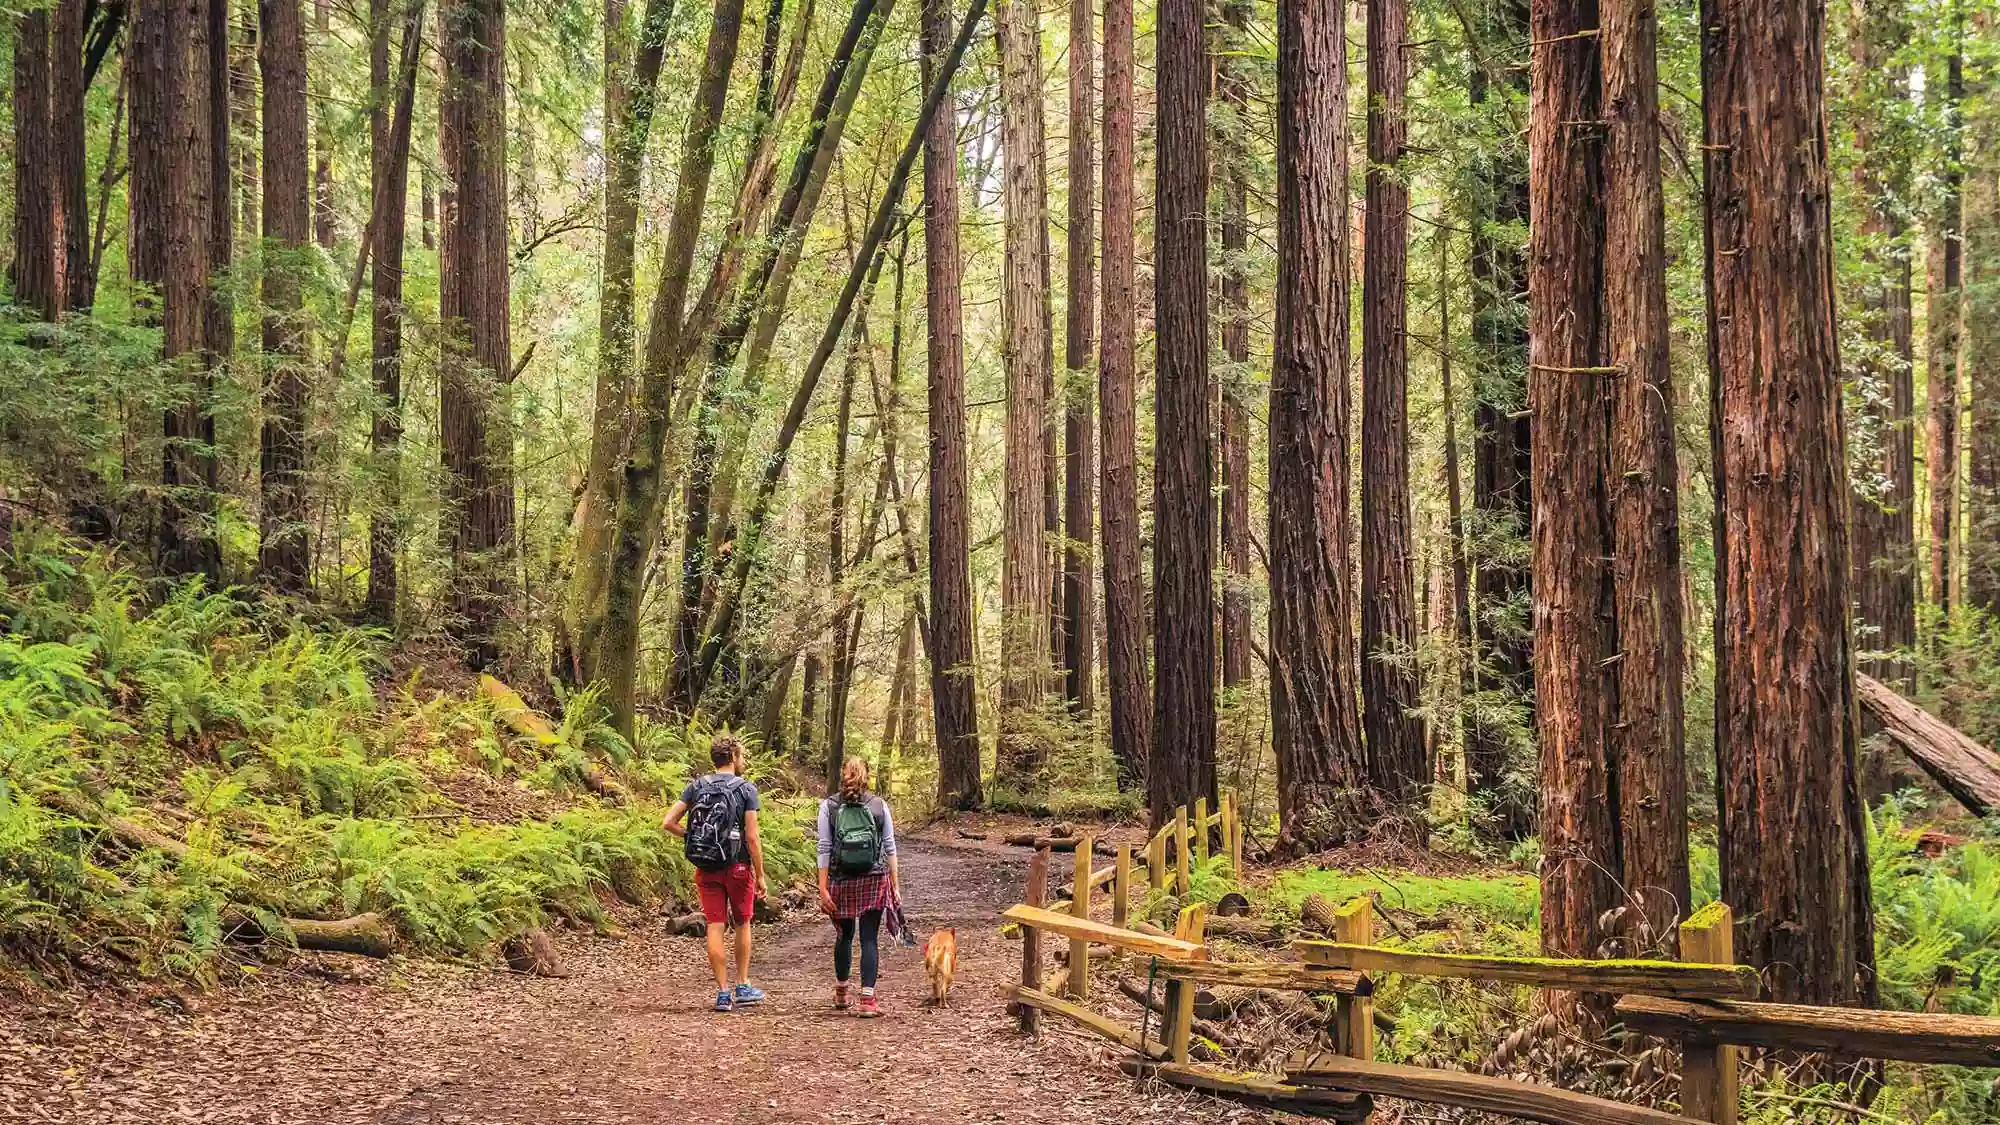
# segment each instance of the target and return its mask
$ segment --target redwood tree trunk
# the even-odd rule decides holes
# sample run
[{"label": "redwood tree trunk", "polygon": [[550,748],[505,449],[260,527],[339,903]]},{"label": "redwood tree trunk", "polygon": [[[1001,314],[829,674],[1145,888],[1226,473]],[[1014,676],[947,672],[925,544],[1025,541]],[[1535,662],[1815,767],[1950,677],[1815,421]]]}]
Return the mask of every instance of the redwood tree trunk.
[{"label": "redwood tree trunk", "polygon": [[1620,370],[1611,385],[1610,499],[1615,606],[1620,658],[1615,667],[1616,718],[1610,743],[1615,768],[1624,889],[1644,914],[1645,929],[1628,923],[1633,952],[1676,941],[1676,920],[1691,911],[1682,680],[1685,665],[1677,494],[1678,482],[1666,288],[1665,228],[1658,117],[1657,20],[1651,0],[1604,0],[1601,12],[1605,115],[1608,119],[1604,157],[1604,316],[1610,362]]},{"label": "redwood tree trunk", "polygon": [[308,379],[307,340],[301,281],[311,234],[307,155],[308,133],[306,48],[299,0],[260,0],[259,61],[263,84],[263,232],[269,256],[262,274],[263,308],[262,340],[268,366],[265,378],[260,477],[262,504],[260,568],[265,580],[281,591],[296,593],[304,590],[308,573],[305,476],[305,419]]},{"label": "redwood tree trunk", "polygon": [[1856,778],[1856,724],[1849,614],[1848,499],[1831,269],[1830,191],[1824,93],[1824,10],[1819,0],[1706,0],[1702,3],[1705,169],[1717,527],[1717,765],[1721,890],[1738,920],[1738,954],[1761,969],[1771,999],[1792,1003],[1867,1003],[1875,994],[1865,834]]},{"label": "redwood tree trunk", "polygon": [[446,340],[441,363],[439,415],[453,589],[453,633],[474,668],[484,667],[499,655],[497,636],[512,585],[514,545],[514,492],[507,384],[511,376],[509,332],[509,252],[506,208],[505,21],[502,0],[452,0],[441,9],[445,75],[439,111],[440,153],[451,187],[444,200],[440,310]]},{"label": "redwood tree trunk", "polygon": [[53,140],[51,117],[51,81],[50,12],[44,7],[16,16],[13,70],[14,150],[15,162],[14,301],[36,311],[43,320],[54,320],[60,312],[62,292],[58,267]]},{"label": "redwood tree trunk", "polygon": [[1248,48],[1249,3],[1231,0],[1224,5],[1224,48],[1217,60],[1217,90],[1233,117],[1215,130],[1218,166],[1223,181],[1220,242],[1223,258],[1219,291],[1221,302],[1220,343],[1227,367],[1221,380],[1220,429],[1222,484],[1220,514],[1224,577],[1221,649],[1223,687],[1244,686],[1250,679],[1250,493],[1249,460],[1250,314],[1245,259],[1248,249],[1247,205],[1250,158],[1244,139],[1250,129],[1249,84],[1244,53]]},{"label": "redwood tree trunk", "polygon": [[1278,772],[1282,848],[1299,852],[1365,834],[1373,818],[1358,720],[1358,670],[1350,580],[1348,332],[1348,199],[1346,43],[1343,6],[1335,0],[1280,0],[1278,30],[1278,234],[1277,311],[1269,429],[1272,733]]},{"label": "redwood tree trunk", "polygon": [[1044,141],[1040,36],[1037,10],[1029,0],[1000,0],[996,12],[1002,79],[1004,261],[1001,298],[1005,340],[1002,359],[1007,379],[1002,597],[1002,646],[999,779],[1023,792],[1036,785],[1045,749],[1033,730],[1033,711],[1039,706],[1050,643],[1048,633],[1047,463],[1045,446],[1047,326],[1046,196],[1040,176]]},{"label": "redwood tree trunk", "polygon": [[1095,335],[1095,263],[1092,224],[1094,202],[1093,85],[1095,78],[1091,0],[1070,0],[1067,296],[1065,356],[1064,507],[1063,593],[1062,602],[1065,696],[1073,713],[1086,718],[1094,710],[1092,660],[1095,635],[1092,592],[1093,496],[1093,397],[1089,374]]},{"label": "redwood tree trunk", "polygon": [[61,284],[61,303],[64,309],[86,309],[93,303],[95,284],[87,186],[86,99],[89,81],[84,68],[86,22],[90,14],[86,0],[58,0],[53,16],[50,123],[54,175],[53,196],[54,218],[53,241]]},{"label": "redwood tree trunk", "polygon": [[1927,395],[1928,417],[1926,444],[1930,505],[1928,596],[1939,609],[1948,610],[1955,602],[1954,576],[1957,551],[1959,498],[1958,430],[1963,270],[1963,215],[1960,162],[1963,156],[1961,108],[1964,97],[1962,8],[1953,3],[1953,43],[1947,63],[1945,165],[1940,174],[1942,189],[1927,258]]},{"label": "redwood tree trunk", "polygon": [[1600,72],[1597,40],[1576,34],[1598,27],[1597,0],[1535,0],[1530,6],[1530,35],[1535,42],[1530,79],[1529,403],[1534,414],[1533,447],[1535,514],[1532,539],[1535,680],[1543,873],[1541,921],[1542,948],[1552,956],[1595,956],[1603,936],[1600,917],[1618,903],[1617,789],[1609,752],[1617,700],[1608,658],[1618,650],[1611,581],[1612,527],[1605,481],[1609,463],[1607,404],[1614,391],[1606,365],[1601,300],[1605,220],[1600,201],[1603,130],[1576,124],[1600,117]]},{"label": "redwood tree trunk", "polygon": [[[968,810],[983,804],[975,699],[969,533],[966,397],[963,354],[957,202],[959,155],[954,115],[938,113],[929,124],[924,140],[924,201],[929,459],[930,680],[939,768],[939,805]],[[951,12],[946,0],[924,0],[920,23],[924,82],[928,88],[952,42]]]},{"label": "redwood tree trunk", "polygon": [[130,277],[139,290],[134,296],[141,321],[158,323],[161,316],[161,298],[166,275],[168,135],[172,76],[178,72],[167,49],[168,0],[131,0],[133,7],[127,62],[128,71],[130,174],[127,193]]},{"label": "redwood tree trunk", "polygon": [[1122,790],[1135,789],[1146,775],[1150,740],[1145,644],[1146,634],[1137,483],[1136,433],[1134,141],[1133,114],[1134,57],[1133,0],[1104,0],[1104,97],[1103,120],[1104,201],[1102,220],[1102,347],[1099,369],[1103,567],[1107,685],[1112,747]]},{"label": "redwood tree trunk", "polygon": [[[333,135],[330,99],[322,81],[321,89],[314,97],[320,104],[314,118],[313,218],[314,236],[321,248],[332,249],[336,237],[335,217],[332,198],[332,159]],[[331,37],[331,0],[313,0],[314,5],[316,34],[321,44],[326,44]],[[451,49],[451,44],[440,44],[440,50]],[[504,73],[504,59],[499,65]]]},{"label": "redwood tree trunk", "polygon": [[[1858,77],[1855,180],[1865,209],[1860,231],[1865,272],[1861,296],[1863,328],[1886,362],[1863,359],[1858,371],[1861,435],[1877,453],[1870,473],[1852,481],[1852,585],[1858,613],[1856,642],[1861,651],[1906,649],[1915,639],[1914,474],[1911,264],[1901,201],[1910,191],[1910,159],[1899,138],[1882,135],[1877,120],[1905,96],[1906,69],[1895,56],[1908,42],[1909,28],[1901,0],[1869,0],[1853,5],[1849,44]],[[1868,660],[1861,669],[1885,681],[1907,683],[1912,671],[1904,660]]]},{"label": "redwood tree trunk", "polygon": [[1407,812],[1413,832],[1423,831],[1421,802],[1431,775],[1424,722],[1413,713],[1421,704],[1415,652],[1418,629],[1410,511],[1406,312],[1409,191],[1401,166],[1406,140],[1408,0],[1369,0],[1367,7],[1367,169],[1364,241],[1361,460],[1361,677],[1364,733],[1371,784],[1387,799]]},{"label": "redwood tree trunk", "polygon": [[219,584],[222,564],[214,527],[217,475],[211,375],[205,354],[210,296],[211,174],[212,149],[209,70],[210,0],[166,0],[162,75],[166,79],[164,192],[159,201],[165,212],[165,249],[162,300],[165,356],[179,361],[184,388],[181,401],[166,412],[160,552],[161,570],[175,575],[201,575]]},{"label": "redwood tree trunk", "polygon": [[[1529,210],[1526,151],[1504,126],[1485,181],[1471,239],[1474,353],[1474,509],[1485,537],[1525,541],[1531,524],[1531,427],[1526,404],[1527,332],[1519,295],[1526,286],[1526,262],[1510,231],[1526,225]],[[1478,689],[1526,705],[1532,723],[1533,690],[1528,604],[1531,573],[1501,550],[1474,560],[1477,610],[1473,640]],[[1468,790],[1483,802],[1496,836],[1516,841],[1532,833],[1535,798],[1510,775],[1533,754],[1519,723],[1496,718],[1502,707],[1477,710],[1467,741]],[[1492,97],[1485,61],[1527,52],[1526,0],[1501,0],[1496,6],[1496,42],[1474,46],[1471,96],[1476,106],[1507,101],[1505,93]],[[1509,71],[1509,80],[1526,100],[1527,69],[1520,66]],[[1495,112],[1491,119],[1507,121],[1505,112]]]}]

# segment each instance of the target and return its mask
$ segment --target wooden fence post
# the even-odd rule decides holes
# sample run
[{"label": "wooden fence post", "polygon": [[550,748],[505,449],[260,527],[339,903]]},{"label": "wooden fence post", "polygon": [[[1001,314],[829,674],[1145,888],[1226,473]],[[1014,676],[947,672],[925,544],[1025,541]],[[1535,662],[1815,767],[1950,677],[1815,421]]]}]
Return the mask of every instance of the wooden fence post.
[{"label": "wooden fence post", "polygon": [[[1094,838],[1087,835],[1080,840],[1074,856],[1074,872],[1070,911],[1075,917],[1089,919],[1092,896],[1092,866],[1094,859]],[[1066,994],[1077,999],[1087,999],[1089,991],[1089,940],[1073,937],[1070,942],[1065,988]]]},{"label": "wooden fence post", "polygon": [[[1192,1026],[1198,986],[1192,981],[1169,979],[1164,1002],[1167,1015],[1165,1033],[1166,1043],[1173,1061],[1184,1064],[1190,1061]],[[1183,940],[1199,943],[1204,941],[1208,907],[1204,904],[1191,904],[1182,909],[1175,928],[1175,936]]]},{"label": "wooden fence post", "polygon": [[1205,796],[1197,799],[1194,807],[1193,820],[1195,832],[1194,855],[1197,864],[1206,862],[1210,856],[1209,802]]},{"label": "wooden fence post", "polygon": [[1241,880],[1245,873],[1244,866],[1244,827],[1239,799],[1236,795],[1232,794],[1231,803],[1232,815],[1231,819],[1232,833],[1230,844],[1231,863],[1235,877]]},{"label": "wooden fence post", "polygon": [[1149,842],[1147,852],[1148,882],[1150,891],[1163,891],[1167,885],[1166,864],[1167,837],[1172,825],[1163,826]]},{"label": "wooden fence post", "polygon": [[1186,806],[1179,806],[1176,811],[1175,833],[1176,871],[1176,892],[1184,896],[1188,892],[1191,880],[1191,866],[1190,851],[1191,839],[1188,810]]},{"label": "wooden fence post", "polygon": [[[1740,1078],[1737,1046],[1683,1042],[1683,1066],[1682,1113],[1690,1118],[1725,1125],[1735,1125],[1738,1119]],[[1718,901],[1702,908],[1679,926],[1680,957],[1685,962],[1714,964],[1734,964],[1732,911],[1726,904]]]},{"label": "wooden fence post", "polygon": [[[1375,1034],[1372,997],[1342,995],[1337,998],[1337,1014],[1340,1033],[1339,1051],[1346,1056],[1371,1062],[1375,1055]],[[1354,945],[1373,945],[1373,903],[1367,896],[1361,896],[1350,901],[1336,911],[1334,937],[1338,942]]]},{"label": "wooden fence post", "polygon": [[[1024,988],[1039,990],[1041,983],[1041,955],[1039,931],[1032,926],[1024,926],[1021,983]],[[1050,861],[1050,852],[1046,847],[1038,850],[1030,863],[1024,900],[1028,906],[1041,907],[1046,903],[1048,869]],[[1039,1012],[1028,1004],[1018,1004],[1017,1011],[1019,1029],[1025,1033],[1033,1033],[1038,1029]]]},{"label": "wooden fence post", "polygon": [[1114,926],[1125,929],[1128,921],[1132,858],[1132,852],[1129,844],[1117,844],[1114,866],[1112,921]]}]

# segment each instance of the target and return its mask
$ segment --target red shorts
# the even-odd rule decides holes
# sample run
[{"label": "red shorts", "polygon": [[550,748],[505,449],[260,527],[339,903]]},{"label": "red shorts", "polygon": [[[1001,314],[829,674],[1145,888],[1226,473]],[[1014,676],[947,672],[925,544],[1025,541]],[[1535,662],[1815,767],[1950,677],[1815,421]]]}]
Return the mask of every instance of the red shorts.
[{"label": "red shorts", "polygon": [[696,887],[705,920],[710,924],[745,923],[752,918],[754,903],[754,880],[749,863],[739,863],[720,871],[696,870]]}]

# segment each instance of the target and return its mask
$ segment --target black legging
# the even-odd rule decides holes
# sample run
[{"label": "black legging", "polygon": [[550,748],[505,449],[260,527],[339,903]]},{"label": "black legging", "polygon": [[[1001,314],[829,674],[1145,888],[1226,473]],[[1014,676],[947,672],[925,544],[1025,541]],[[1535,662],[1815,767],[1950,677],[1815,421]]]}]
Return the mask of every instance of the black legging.
[{"label": "black legging", "polygon": [[866,911],[857,919],[837,919],[838,933],[834,950],[836,979],[844,983],[849,979],[854,939],[858,927],[861,947],[860,968],[863,988],[873,988],[877,981],[879,962],[878,940],[883,911],[878,909]]}]

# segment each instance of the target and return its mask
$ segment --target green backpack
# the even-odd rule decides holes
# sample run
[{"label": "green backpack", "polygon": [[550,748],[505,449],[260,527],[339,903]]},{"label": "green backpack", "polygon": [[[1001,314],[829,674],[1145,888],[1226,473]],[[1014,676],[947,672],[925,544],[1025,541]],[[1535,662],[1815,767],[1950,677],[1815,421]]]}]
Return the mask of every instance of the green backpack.
[{"label": "green backpack", "polygon": [[832,869],[837,875],[856,876],[870,874],[881,859],[882,846],[881,831],[867,803],[838,802],[832,812],[831,831],[833,842]]}]

